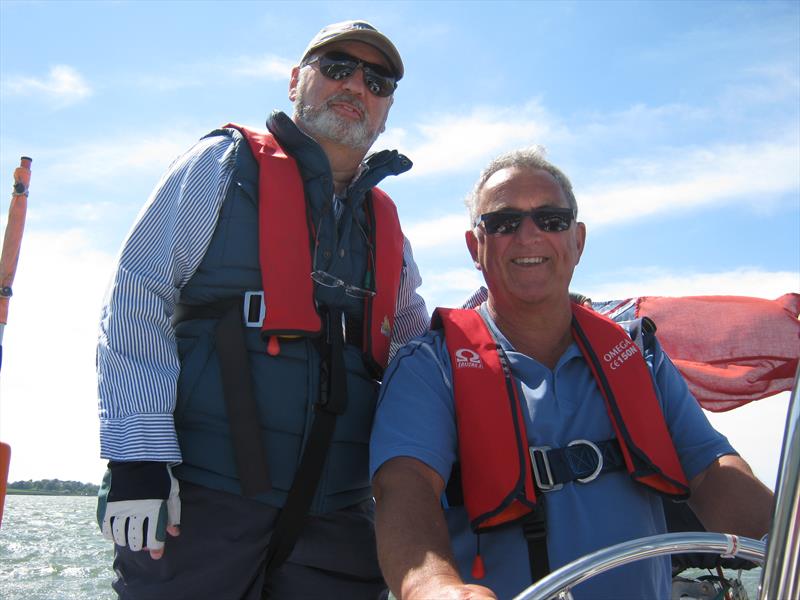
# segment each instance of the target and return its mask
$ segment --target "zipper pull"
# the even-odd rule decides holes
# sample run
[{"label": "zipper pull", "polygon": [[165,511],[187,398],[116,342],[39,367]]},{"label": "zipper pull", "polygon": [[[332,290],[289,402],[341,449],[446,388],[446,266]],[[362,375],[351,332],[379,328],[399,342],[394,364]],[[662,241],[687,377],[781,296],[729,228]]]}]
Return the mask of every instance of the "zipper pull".
[{"label": "zipper pull", "polygon": [[473,561],[471,572],[473,579],[479,580],[484,578],[486,573],[485,569],[485,565],[482,557],[480,553],[480,533],[477,533],[476,536],[477,540],[477,544],[476,555]]}]

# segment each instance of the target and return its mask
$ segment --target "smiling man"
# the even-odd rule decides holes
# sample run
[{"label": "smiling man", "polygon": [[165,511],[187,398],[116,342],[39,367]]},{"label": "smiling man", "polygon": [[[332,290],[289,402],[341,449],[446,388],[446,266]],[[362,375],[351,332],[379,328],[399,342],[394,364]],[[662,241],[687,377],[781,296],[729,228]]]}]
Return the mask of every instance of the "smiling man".
[{"label": "smiling man", "polygon": [[[473,227],[465,233],[468,249],[488,288],[488,301],[475,309],[436,309],[432,332],[399,350],[385,376],[373,429],[370,462],[376,506],[378,545],[382,569],[393,593],[402,600],[513,597],[545,574],[583,555],[613,544],[666,531],[662,497],[686,499],[707,528],[759,538],[768,531],[771,494],[722,436],[713,429],[646,323],[632,323],[629,331],[569,299],[568,286],[585,246],[586,228],[577,218],[577,203],[568,178],[536,150],[520,150],[497,158],[484,170],[467,202]],[[670,563],[667,557],[638,562],[597,577],[573,589],[576,599],[669,599]]]},{"label": "smiling man", "polygon": [[348,21],[324,27],[310,43],[290,76],[289,98],[294,104],[293,119],[278,110],[268,117],[266,132],[232,124],[209,134],[174,162],[160,181],[123,245],[101,318],[98,369],[102,456],[110,461],[98,502],[98,521],[106,538],[115,541],[115,589],[122,598],[234,598],[375,598],[385,586],[377,564],[368,463],[368,441],[380,376],[395,348],[427,329],[427,310],[415,290],[422,283],[390,197],[375,187],[383,178],[408,171],[412,162],[394,150],[365,155],[384,128],[404,66],[394,43],[366,21]]}]

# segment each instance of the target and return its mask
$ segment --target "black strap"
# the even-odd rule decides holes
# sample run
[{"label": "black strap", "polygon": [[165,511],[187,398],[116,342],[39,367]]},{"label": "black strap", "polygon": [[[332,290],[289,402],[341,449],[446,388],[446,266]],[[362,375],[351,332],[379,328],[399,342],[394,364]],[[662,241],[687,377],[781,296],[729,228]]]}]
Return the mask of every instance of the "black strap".
[{"label": "black strap", "polygon": [[268,465],[264,445],[262,440],[261,421],[254,394],[245,341],[239,302],[234,302],[220,318],[215,329],[216,345],[223,389],[223,393],[234,452],[238,477],[241,483],[243,495],[252,496],[267,492],[271,489]]},{"label": "black strap", "polygon": [[235,307],[241,311],[242,301],[241,296],[231,299],[204,305],[194,305],[182,303],[176,303],[171,321],[173,327],[184,321],[198,319],[221,319],[231,308]]},{"label": "black strap", "polygon": [[[532,455],[532,466],[537,483],[541,482],[545,492],[550,487],[585,478],[625,468],[624,458],[618,440],[614,439],[596,442],[591,445],[580,440],[572,445],[561,448],[542,450],[534,448]],[[594,475],[599,465],[601,469]]]},{"label": "black strap", "polygon": [[529,564],[532,583],[535,583],[550,573],[550,570],[546,539],[546,518],[545,499],[540,494],[531,512],[523,518],[522,523],[523,534],[528,545]]},{"label": "black strap", "polygon": [[342,312],[336,309],[327,314],[326,323],[327,333],[323,351],[319,401],[315,408],[315,416],[302,458],[284,506],[277,519],[267,551],[265,571],[267,577],[284,563],[292,551],[305,523],[322,471],[332,439],[337,416],[345,412],[347,404],[346,373],[343,350]]}]

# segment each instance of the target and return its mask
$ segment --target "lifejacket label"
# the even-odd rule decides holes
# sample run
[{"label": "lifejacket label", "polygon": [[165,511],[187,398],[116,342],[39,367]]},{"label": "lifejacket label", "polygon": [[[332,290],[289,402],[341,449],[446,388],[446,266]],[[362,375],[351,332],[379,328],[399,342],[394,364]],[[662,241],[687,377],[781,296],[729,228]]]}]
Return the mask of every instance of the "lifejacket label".
[{"label": "lifejacket label", "polygon": [[456,368],[466,368],[481,369],[483,368],[483,364],[478,353],[473,350],[465,348],[462,348],[455,351],[456,363]]},{"label": "lifejacket label", "polygon": [[609,351],[603,354],[603,359],[609,366],[610,370],[615,370],[623,365],[623,363],[631,357],[639,353],[638,347],[629,339],[625,339],[617,344]]}]

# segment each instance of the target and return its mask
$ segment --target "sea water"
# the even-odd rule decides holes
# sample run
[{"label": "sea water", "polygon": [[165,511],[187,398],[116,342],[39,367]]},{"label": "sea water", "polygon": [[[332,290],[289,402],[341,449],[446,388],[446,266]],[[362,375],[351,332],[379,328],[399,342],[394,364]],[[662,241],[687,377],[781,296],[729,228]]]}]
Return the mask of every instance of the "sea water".
[{"label": "sea water", "polygon": [[117,598],[111,589],[113,550],[111,543],[103,539],[95,520],[96,498],[80,496],[9,495],[6,499],[0,538],[0,597],[4,600],[103,600]]},{"label": "sea water", "polygon": [[[5,510],[0,536],[0,600],[111,600],[117,597],[111,589],[113,552],[111,544],[102,538],[95,520],[96,501],[95,497],[61,496],[11,495],[6,498]],[[742,580],[751,600],[756,600],[761,568],[742,573]],[[682,574],[696,576],[706,572],[693,571]]]}]

